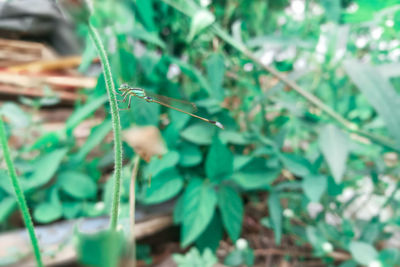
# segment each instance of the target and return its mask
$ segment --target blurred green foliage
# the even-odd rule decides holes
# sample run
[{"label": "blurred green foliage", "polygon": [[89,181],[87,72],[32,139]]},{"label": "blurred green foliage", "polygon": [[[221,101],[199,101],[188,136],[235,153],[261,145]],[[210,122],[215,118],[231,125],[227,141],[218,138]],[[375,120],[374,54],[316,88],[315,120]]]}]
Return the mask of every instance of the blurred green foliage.
[{"label": "blurred green foliage", "polygon": [[[352,258],[341,266],[367,265],[378,261],[384,266],[394,266],[400,258],[399,250],[389,247],[380,250],[377,245],[390,239],[399,225],[398,147],[400,149],[399,72],[400,44],[398,40],[400,9],[396,1],[275,0],[263,1],[226,0],[222,1],[168,0],[96,1],[94,14],[90,19],[100,30],[108,49],[116,84],[127,82],[162,95],[191,100],[198,105],[200,115],[224,123],[225,131],[182,114],[135,98],[131,110],[120,114],[123,130],[135,125],[158,125],[169,151],[161,159],[154,157],[141,171],[141,180],[151,179],[151,186],[146,182],[137,184],[137,201],[148,206],[175,198],[174,223],[181,225],[181,247],[193,245],[204,251],[205,260],[212,260],[207,247],[215,251],[224,234],[234,242],[241,236],[245,205],[242,196],[268,207],[268,215],[260,221],[262,225],[274,230],[276,243],[280,244],[285,235],[293,235],[298,245],[311,244],[315,255],[328,265],[334,261],[333,250],[347,251]],[[32,145],[23,146],[15,152],[15,164],[36,222],[47,223],[63,218],[69,219],[107,214],[111,203],[111,182],[99,182],[101,175],[112,162],[112,144],[102,141],[111,130],[103,78],[100,74],[97,88],[85,91],[89,99],[84,103],[79,103],[61,131],[42,134]],[[394,141],[395,151],[343,130],[335,121],[288,88],[241,53],[218,38],[210,28],[216,23],[236,42],[249,48],[262,62],[287,73],[289,77],[361,129]],[[2,105],[2,112],[8,119],[11,133],[28,137],[38,126],[29,115],[13,103]],[[8,217],[16,208],[6,171],[0,171],[0,223],[6,227]],[[90,136],[82,146],[78,146],[72,133],[77,126],[100,108],[106,109],[104,122],[92,129]],[[120,216],[128,216],[128,195],[130,168],[128,163],[124,169]],[[230,266],[251,262],[254,254],[233,253],[226,261]],[[88,38],[80,71],[86,71],[96,54]],[[184,266],[187,257],[202,258],[200,252],[193,250],[188,255],[175,258]],[[126,145],[124,158],[131,161],[134,152]],[[78,33],[85,38],[87,31],[84,25],[78,25]],[[100,156],[93,157],[89,154],[96,147],[102,152]]]}]

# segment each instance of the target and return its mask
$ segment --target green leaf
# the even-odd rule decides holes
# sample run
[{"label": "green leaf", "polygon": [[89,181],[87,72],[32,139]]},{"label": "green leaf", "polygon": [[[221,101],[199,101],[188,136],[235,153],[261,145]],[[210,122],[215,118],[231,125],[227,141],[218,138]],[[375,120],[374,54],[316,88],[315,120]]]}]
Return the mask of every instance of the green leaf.
[{"label": "green leaf", "polygon": [[337,23],[339,22],[341,14],[341,2],[337,0],[321,0],[321,3],[325,10],[326,17],[331,20]]},{"label": "green leaf", "polygon": [[154,22],[153,0],[137,0],[135,1],[137,9],[143,24],[149,31],[155,31],[156,29]]},{"label": "green leaf", "polygon": [[163,155],[161,159],[157,157],[152,157],[151,161],[150,162],[146,167],[145,176],[149,177],[150,176],[155,177],[161,172],[165,170],[173,167],[176,166],[179,161],[180,156],[178,152],[174,151],[169,151],[169,152]]},{"label": "green leaf", "polygon": [[208,248],[212,250],[212,251],[216,251],[219,246],[219,244],[223,237],[223,229],[221,219],[219,215],[219,213],[215,212],[213,217],[212,219],[205,230],[199,237],[195,242],[196,246],[200,251],[204,251],[204,249]]},{"label": "green leaf", "polygon": [[363,265],[367,265],[378,257],[378,253],[374,247],[370,244],[363,242],[356,241],[352,241],[350,244],[349,248],[350,252],[353,257],[358,263]]},{"label": "green leaf", "polygon": [[36,221],[42,223],[49,223],[58,219],[61,218],[62,214],[62,209],[61,205],[56,205],[52,203],[46,202],[38,205],[35,209],[33,214]]},{"label": "green leaf", "polygon": [[213,14],[206,10],[202,9],[197,11],[196,12],[192,17],[191,25],[189,34],[187,39],[189,43],[190,42],[191,42],[196,35],[201,31],[212,24],[215,20],[215,18]]},{"label": "green leaf", "polygon": [[225,130],[224,131],[220,131],[219,136],[224,143],[229,143],[237,145],[246,145],[250,143],[250,142],[246,137],[245,133],[241,133],[233,131]]},{"label": "green leaf", "polygon": [[250,172],[251,171],[245,172],[235,172],[232,178],[239,186],[245,190],[259,190],[265,189],[263,190],[270,188],[271,183],[277,178],[279,173],[277,171],[265,170],[257,170]]},{"label": "green leaf", "polygon": [[66,129],[69,131],[73,129],[80,123],[85,119],[88,117],[101,106],[105,104],[107,101],[107,94],[92,100],[91,101],[86,103],[81,107],[74,111],[74,112],[68,119],[66,123]]},{"label": "green leaf", "polygon": [[148,188],[147,186],[142,187],[142,191],[139,197],[139,201],[143,202],[145,204],[157,204],[165,201],[170,199],[178,194],[181,190],[183,186],[183,179],[179,174],[176,169],[167,169],[158,174],[151,179],[151,184]]},{"label": "green leaf", "polygon": [[212,144],[206,159],[205,168],[207,177],[212,180],[221,180],[228,177],[232,174],[233,170],[233,155],[229,149],[221,142],[217,136],[215,136]]},{"label": "green leaf", "polygon": [[75,218],[79,215],[82,210],[82,202],[74,202],[66,201],[62,203],[63,216],[67,219],[71,219]]},{"label": "green leaf", "polygon": [[384,121],[390,133],[395,139],[397,145],[400,146],[400,110],[398,107],[400,103],[400,98],[396,91],[388,79],[383,76],[377,69],[363,62],[359,62],[354,60],[348,60],[344,62],[344,67],[351,79],[367,99]]},{"label": "green leaf", "polygon": [[346,135],[339,129],[333,125],[326,125],[321,131],[319,137],[319,145],[322,152],[327,162],[331,172],[337,184],[341,183],[346,168],[346,164],[348,157],[349,153],[350,143]]},{"label": "green leaf", "polygon": [[90,135],[86,141],[81,147],[76,156],[78,160],[83,160],[90,151],[99,144],[101,143],[101,142],[112,129],[112,125],[110,120],[106,120],[108,121],[105,121],[99,125],[93,128]]},{"label": "green leaf", "polygon": [[309,176],[305,176],[302,182],[302,186],[303,190],[308,198],[309,199],[313,202],[319,202],[320,199],[324,192],[326,191],[327,187],[327,177],[323,175],[307,175]]},{"label": "green leaf", "polygon": [[156,45],[163,49],[167,48],[166,47],[166,44],[164,43],[162,39],[160,39],[156,32],[149,32],[143,29],[139,28],[134,28],[130,33],[132,37],[143,41],[148,43]]},{"label": "green leaf", "polygon": [[298,176],[302,177],[308,175],[313,172],[312,171],[312,166],[308,160],[300,156],[292,154],[280,154],[280,158],[284,165],[289,171]]},{"label": "green leaf", "polygon": [[231,188],[226,186],[219,187],[218,196],[218,205],[221,212],[223,224],[230,237],[232,241],[236,241],[239,237],[241,232],[242,227],[242,223],[244,210],[242,200],[237,192]]},{"label": "green leaf", "polygon": [[92,233],[86,234],[78,232],[77,237],[77,249],[78,259],[80,263],[86,266],[107,267],[113,267],[117,266],[120,259],[123,248],[122,244],[126,243],[125,242],[122,231],[106,230],[94,234]]},{"label": "green leaf", "polygon": [[185,191],[184,196],[183,226],[182,229],[182,248],[187,246],[198,238],[204,231],[211,220],[215,212],[215,208],[217,203],[217,197],[216,193],[209,183],[202,183],[201,179],[192,179],[189,183]]},{"label": "green leaf", "polygon": [[38,138],[35,143],[31,146],[29,150],[41,149],[50,148],[53,146],[55,146],[60,143],[60,141],[62,133],[60,132],[51,132],[47,133]]},{"label": "green leaf", "polygon": [[282,209],[279,197],[277,193],[275,192],[271,192],[268,199],[268,207],[272,225],[272,227],[274,231],[275,242],[278,246],[280,244],[282,236]]},{"label": "green leaf", "polygon": [[11,102],[6,102],[1,106],[0,113],[6,117],[8,121],[12,126],[12,128],[18,128],[20,129],[29,126],[31,120],[29,116],[16,104]]},{"label": "green leaf", "polygon": [[178,224],[182,222],[183,221],[184,211],[184,205],[185,205],[184,201],[184,197],[183,195],[179,197],[175,204],[174,210],[173,213],[173,220],[174,224]]},{"label": "green leaf", "polygon": [[200,122],[198,122],[198,123],[190,125],[181,132],[181,137],[192,143],[200,145],[207,145],[211,144],[212,140],[212,138],[216,130],[215,127],[210,127],[210,125],[206,123]]},{"label": "green leaf", "polygon": [[15,197],[6,197],[0,201],[0,224],[4,222],[8,217],[15,209],[17,207],[17,203],[14,198]]},{"label": "green leaf", "polygon": [[225,70],[224,59],[222,55],[218,53],[214,53],[207,59],[206,63],[207,75],[208,80],[213,91],[213,97],[219,100],[222,100],[224,96],[224,92],[222,87],[224,76]]},{"label": "green leaf", "polygon": [[63,149],[58,149],[42,156],[34,163],[35,169],[33,173],[27,180],[26,189],[30,190],[43,185],[50,181],[50,180],[55,174],[62,160],[68,151],[67,147]]},{"label": "green leaf", "polygon": [[184,144],[183,144],[179,152],[180,152],[180,165],[184,167],[190,167],[198,165],[202,160],[202,154],[200,150],[197,146],[190,144],[186,143]]},{"label": "green leaf", "polygon": [[58,179],[60,184],[60,188],[65,192],[71,196],[77,199],[85,199],[90,198],[95,196],[97,191],[97,186],[95,182],[91,178],[85,174],[77,171],[66,171],[59,174]]}]

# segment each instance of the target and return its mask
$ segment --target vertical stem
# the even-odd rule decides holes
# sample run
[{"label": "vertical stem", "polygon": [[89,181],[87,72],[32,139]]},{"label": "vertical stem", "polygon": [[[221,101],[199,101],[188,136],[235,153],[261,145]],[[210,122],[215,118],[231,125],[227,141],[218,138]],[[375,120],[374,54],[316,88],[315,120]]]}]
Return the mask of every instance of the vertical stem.
[{"label": "vertical stem", "polygon": [[111,212],[111,217],[110,228],[115,231],[117,226],[118,217],[120,194],[121,173],[122,165],[122,154],[121,131],[119,112],[117,102],[115,88],[110,67],[105,49],[104,48],[102,41],[96,29],[89,23],[89,33],[94,43],[100,58],[104,74],[107,92],[109,98],[111,113],[114,136],[114,151],[115,155],[114,162],[114,185],[112,205]]},{"label": "vertical stem", "polygon": [[133,267],[137,266],[136,265],[136,251],[135,230],[135,189],[136,179],[138,171],[140,160],[140,158],[137,154],[134,159],[134,163],[131,177],[130,186],[130,191],[129,195],[130,203],[130,223],[131,243],[131,254],[134,260],[133,263]]},{"label": "vertical stem", "polygon": [[3,122],[2,117],[0,115],[0,133],[1,145],[3,149],[3,156],[5,160],[8,170],[11,181],[16,195],[18,204],[21,210],[21,211],[25,225],[28,231],[29,236],[31,240],[32,245],[37,264],[37,266],[42,267],[44,266],[41,257],[38,240],[36,236],[31,216],[30,217],[29,211],[23,192],[19,183],[15,169],[11,158],[7,140]]}]

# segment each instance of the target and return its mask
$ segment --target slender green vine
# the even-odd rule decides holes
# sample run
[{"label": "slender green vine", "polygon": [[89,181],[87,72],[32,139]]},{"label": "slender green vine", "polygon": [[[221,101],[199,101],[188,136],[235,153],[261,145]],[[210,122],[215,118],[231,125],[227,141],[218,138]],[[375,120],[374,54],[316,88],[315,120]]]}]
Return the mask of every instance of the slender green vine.
[{"label": "slender green vine", "polygon": [[42,260],[38,240],[36,236],[34,227],[24,195],[17,177],[16,171],[14,167],[13,162],[11,158],[7,140],[3,120],[0,114],[0,134],[1,144],[3,151],[3,156],[5,160],[8,170],[9,174],[17,199],[18,204],[21,210],[22,216],[30,238],[32,245],[37,264],[37,266],[42,267],[44,266]]},{"label": "slender green vine", "polygon": [[117,226],[118,217],[120,194],[121,173],[122,165],[122,153],[121,130],[119,113],[115,89],[115,87],[112,76],[111,70],[105,49],[102,42],[97,30],[89,23],[89,33],[98,52],[102,66],[106,85],[107,93],[109,98],[111,113],[114,136],[114,150],[115,154],[114,173],[114,184],[112,205],[111,212],[111,217],[110,228],[115,231]]}]

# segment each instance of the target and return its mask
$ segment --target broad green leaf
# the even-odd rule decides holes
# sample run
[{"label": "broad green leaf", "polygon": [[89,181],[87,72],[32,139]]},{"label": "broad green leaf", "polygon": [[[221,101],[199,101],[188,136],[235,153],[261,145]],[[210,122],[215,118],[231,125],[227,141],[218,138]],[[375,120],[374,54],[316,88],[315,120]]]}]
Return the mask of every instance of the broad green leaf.
[{"label": "broad green leaf", "polygon": [[253,157],[248,155],[234,155],[233,164],[234,171],[238,171],[242,168],[246,166],[248,163],[252,161]]},{"label": "broad green leaf", "polygon": [[239,237],[241,232],[242,227],[242,223],[244,210],[242,200],[240,196],[236,191],[229,187],[223,186],[219,188],[218,195],[218,204],[222,217],[224,227],[228,233],[232,241],[236,241]]},{"label": "broad green leaf", "polygon": [[358,263],[363,265],[367,265],[370,263],[378,257],[378,253],[374,247],[370,244],[363,242],[356,241],[352,241],[350,244],[349,248],[350,252],[353,257]]},{"label": "broad green leaf", "polygon": [[219,213],[215,212],[213,217],[212,219],[205,230],[199,237],[195,242],[197,248],[201,251],[209,247],[212,251],[216,251],[219,246],[221,239],[222,241],[224,231],[223,230],[221,219]]},{"label": "broad green leaf", "polygon": [[6,197],[0,201],[0,223],[4,223],[10,214],[14,211],[17,206],[17,203],[14,197]]},{"label": "broad green leaf", "polygon": [[60,188],[69,195],[77,199],[85,199],[90,198],[95,196],[97,190],[97,186],[95,182],[91,178],[85,174],[77,171],[66,171],[58,174],[58,179],[60,184]]},{"label": "broad green leaf", "polygon": [[184,197],[183,195],[179,197],[175,204],[175,205],[173,213],[173,220],[174,224],[178,224],[182,222],[183,221],[184,209],[184,205],[185,205],[184,201]]},{"label": "broad green leaf", "polygon": [[152,157],[151,161],[150,162],[146,167],[145,175],[154,177],[158,175],[160,173],[165,170],[173,167],[176,166],[179,161],[180,156],[178,152],[174,151],[169,151],[169,152],[165,154],[160,158],[156,157]]},{"label": "broad green leaf", "polygon": [[217,203],[217,197],[216,193],[210,183],[204,183],[198,179],[192,179],[189,183],[185,191],[184,196],[184,205],[182,233],[181,237],[182,239],[181,243],[182,247],[187,247],[191,243],[197,239],[204,231],[211,220],[215,212],[215,208]]},{"label": "broad green leaf", "polygon": [[197,11],[196,12],[192,17],[191,25],[189,34],[187,39],[189,43],[190,42],[191,42],[196,35],[201,31],[212,24],[215,20],[215,18],[213,14],[206,10],[202,9]]},{"label": "broad green leaf", "polygon": [[58,219],[61,218],[62,214],[62,209],[61,205],[57,205],[52,203],[46,202],[44,202],[35,207],[33,215],[35,220],[38,222],[43,223],[49,223]]},{"label": "broad green leaf", "polygon": [[370,65],[353,60],[348,60],[344,62],[344,67],[351,79],[367,99],[384,121],[387,127],[389,132],[395,139],[396,144],[400,147],[400,109],[398,108],[400,103],[400,97],[388,79],[383,76],[377,69]]},{"label": "broad green leaf", "polygon": [[10,102],[6,102],[1,106],[0,113],[6,117],[8,122],[12,125],[12,128],[18,128],[20,129],[29,126],[31,120],[27,113],[24,112],[17,104]]},{"label": "broad green leaf", "polygon": [[101,106],[105,104],[107,100],[107,94],[92,100],[91,101],[86,103],[81,107],[75,110],[73,114],[69,117],[66,123],[66,129],[69,131],[75,128],[76,126],[93,113]]},{"label": "broad green leaf", "polygon": [[275,242],[277,245],[281,243],[282,233],[282,209],[279,197],[277,193],[275,192],[270,192],[270,194],[268,200],[268,204],[269,214],[271,219],[272,227],[274,231]]},{"label": "broad green leaf", "polygon": [[208,178],[214,181],[221,180],[228,177],[232,174],[233,170],[233,155],[226,145],[222,144],[222,143],[217,136],[215,136],[212,143],[211,147],[207,156],[205,165],[206,173]]},{"label": "broad green leaf", "polygon": [[202,161],[202,154],[200,150],[197,146],[190,144],[183,144],[181,148],[179,152],[180,152],[180,165],[184,167],[189,167],[197,165]]},{"label": "broad green leaf", "polygon": [[381,250],[379,253],[379,259],[383,264],[384,262],[384,266],[396,266],[400,260],[400,252],[398,249],[394,248],[388,248]]},{"label": "broad green leaf", "polygon": [[27,179],[26,184],[28,190],[30,190],[43,185],[50,181],[51,178],[53,177],[67,152],[67,147],[62,149],[58,149],[51,152],[47,154],[43,155],[34,163],[35,169],[32,175]]},{"label": "broad green leaf", "polygon": [[157,30],[156,29],[154,22],[153,0],[137,0],[135,1],[138,13],[141,19],[143,24],[149,32]]},{"label": "broad green leaf", "polygon": [[50,148],[59,144],[61,139],[62,139],[63,132],[61,131],[57,132],[50,132],[45,134],[38,138],[34,144],[30,147],[30,150],[41,149]]},{"label": "broad green leaf", "polygon": [[223,130],[225,131],[220,131],[219,136],[222,142],[223,141],[225,143],[229,143],[237,145],[246,145],[250,143],[250,140],[247,139],[245,133],[235,132],[236,131]]},{"label": "broad green leaf", "polygon": [[321,0],[321,3],[325,10],[326,17],[336,23],[338,23],[340,19],[341,13],[341,2],[337,0]]},{"label": "broad green leaf", "polygon": [[0,170],[0,188],[9,194],[14,196],[15,192],[13,187],[12,185],[11,178],[10,178],[7,170],[1,169]]},{"label": "broad green leaf", "polygon": [[76,156],[77,158],[81,160],[85,158],[88,153],[101,142],[112,129],[112,125],[110,120],[107,120],[92,129],[92,131],[90,135],[86,141],[81,147]]},{"label": "broad green leaf", "polygon": [[82,210],[82,207],[84,203],[80,202],[63,201],[62,204],[63,216],[67,219],[71,219],[75,218],[79,215]]},{"label": "broad green leaf", "polygon": [[323,175],[308,175],[303,178],[302,185],[303,190],[308,198],[309,199],[313,202],[319,202],[320,199],[322,195],[323,195],[327,188],[327,177]]},{"label": "broad green leaf", "polygon": [[213,53],[207,60],[206,62],[207,76],[208,80],[213,91],[213,95],[216,99],[221,100],[223,99],[224,95],[223,89],[222,87],[225,71],[224,59],[222,55],[217,53]]},{"label": "broad green leaf", "polygon": [[324,127],[321,131],[319,137],[319,146],[327,162],[331,172],[337,184],[341,183],[346,167],[346,163],[349,155],[350,143],[347,137],[340,129],[335,126],[331,124]]},{"label": "broad green leaf", "polygon": [[90,233],[87,234],[78,232],[76,236],[77,238],[77,244],[76,246],[79,262],[85,266],[108,267],[116,267],[121,257],[121,254],[123,250],[123,245],[126,241],[124,239],[122,231],[106,230],[94,234]]},{"label": "broad green leaf", "polygon": [[289,171],[298,176],[302,177],[308,175],[312,172],[312,166],[308,160],[298,155],[292,154],[280,154],[280,158],[284,165]]},{"label": "broad green leaf", "polygon": [[176,169],[168,169],[161,172],[151,179],[151,184],[148,188],[147,186],[142,187],[142,191],[139,197],[139,201],[143,202],[145,204],[157,204],[165,201],[170,199],[178,194],[181,190],[183,186],[183,179],[179,174]]},{"label": "broad green leaf", "polygon": [[248,171],[248,172],[241,171],[243,172],[235,172],[232,177],[235,182],[242,188],[245,190],[260,190],[264,189],[265,190],[269,188],[270,188],[271,183],[277,178],[279,173],[277,171],[265,170],[256,170],[252,172]]},{"label": "broad green leaf", "polygon": [[207,145],[211,144],[212,140],[212,138],[216,130],[215,127],[213,127],[206,123],[202,122],[198,122],[198,123],[190,125],[181,132],[181,137],[192,143],[200,145]]}]

